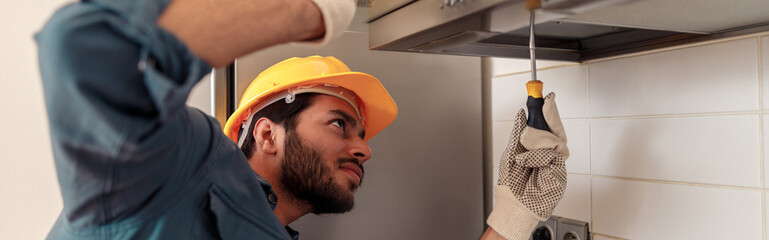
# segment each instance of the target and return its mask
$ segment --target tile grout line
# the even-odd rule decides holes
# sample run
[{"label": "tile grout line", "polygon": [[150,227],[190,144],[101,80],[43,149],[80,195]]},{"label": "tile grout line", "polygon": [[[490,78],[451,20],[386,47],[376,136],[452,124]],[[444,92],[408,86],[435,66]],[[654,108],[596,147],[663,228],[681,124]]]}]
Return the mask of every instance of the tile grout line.
[{"label": "tile grout line", "polygon": [[666,180],[646,179],[642,178],[624,177],[614,176],[598,175],[592,174],[592,178],[599,178],[606,179],[621,180],[633,182],[641,182],[652,183],[667,184],[684,186],[703,187],[709,188],[728,189],[733,190],[752,191],[765,192],[763,188],[759,187],[748,187],[736,186],[724,185],[710,184],[691,182],[674,181]]},{"label": "tile grout line", "polygon": [[[510,124],[514,124],[515,121],[513,120],[496,120],[495,123]],[[591,120],[588,118],[561,118],[563,121],[568,120],[583,120],[581,121],[587,120]]]},{"label": "tile grout line", "polygon": [[586,176],[588,177],[592,175],[588,173],[569,172],[567,170],[567,174],[571,175],[582,176]]},{"label": "tile grout line", "polygon": [[[725,116],[744,115],[761,114],[764,112],[760,110],[756,110],[752,111],[745,111],[723,112],[701,113],[677,114],[644,115],[628,116],[606,117],[599,117],[577,118],[562,118],[562,120],[616,120],[639,119],[649,119],[672,118],[699,117]],[[514,120],[495,120],[496,123],[514,123]]]},{"label": "tile grout line", "polygon": [[763,63],[762,54],[763,56],[762,47],[762,37],[758,36],[757,39],[758,57],[758,81],[759,111],[762,111],[759,114],[759,148],[760,156],[759,161],[760,181],[761,189],[764,190],[761,194],[762,224],[762,231],[763,239],[767,240],[766,217],[767,213],[765,185],[766,174],[764,165],[765,153],[764,149],[765,139],[764,130],[763,97]]},{"label": "tile grout line", "polygon": [[592,170],[593,166],[592,159],[593,161],[592,146],[592,128],[593,120],[592,122],[591,104],[592,96],[591,98],[590,85],[591,81],[590,74],[591,64],[587,63],[586,66],[586,78],[588,101],[588,143],[589,149],[588,153],[589,163],[590,164],[589,169],[589,213],[590,218],[589,221],[589,230],[592,232],[594,228],[594,224],[593,209],[594,211],[593,202],[593,178],[592,176],[593,172]]},{"label": "tile grout line", "polygon": [[615,240],[615,239],[618,240],[624,240],[624,238],[621,238],[609,235],[598,233],[592,233],[593,235],[597,235],[603,237],[603,238],[607,238]]},{"label": "tile grout line", "polygon": [[672,114],[666,114],[646,115],[624,116],[602,117],[595,117],[590,119],[604,120],[625,119],[643,119],[666,118],[672,118],[695,117],[720,116],[731,115],[748,115],[752,114],[761,113],[761,110],[754,110],[752,111],[742,111],[720,112],[696,113]]}]

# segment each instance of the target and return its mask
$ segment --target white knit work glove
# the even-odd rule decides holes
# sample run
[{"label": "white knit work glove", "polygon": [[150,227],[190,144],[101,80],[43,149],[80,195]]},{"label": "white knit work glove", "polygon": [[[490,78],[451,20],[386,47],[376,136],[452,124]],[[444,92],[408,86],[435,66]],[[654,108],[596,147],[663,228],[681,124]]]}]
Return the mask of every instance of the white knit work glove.
[{"label": "white knit work glove", "polygon": [[342,35],[349,26],[354,16],[356,9],[356,0],[312,0],[319,8],[322,14],[325,26],[325,33],[324,37],[308,41],[298,42],[301,44],[314,45],[321,46],[326,44],[333,39],[337,38]]},{"label": "white knit work glove", "polygon": [[554,100],[556,94],[550,93],[544,98],[543,113],[552,133],[527,126],[527,120],[523,109],[519,110],[515,122],[509,144],[500,161],[498,185],[494,189],[495,202],[494,209],[486,222],[498,233],[509,240],[527,240],[539,221],[547,220],[562,197],[567,181],[565,161],[570,154],[566,145],[567,139]]}]

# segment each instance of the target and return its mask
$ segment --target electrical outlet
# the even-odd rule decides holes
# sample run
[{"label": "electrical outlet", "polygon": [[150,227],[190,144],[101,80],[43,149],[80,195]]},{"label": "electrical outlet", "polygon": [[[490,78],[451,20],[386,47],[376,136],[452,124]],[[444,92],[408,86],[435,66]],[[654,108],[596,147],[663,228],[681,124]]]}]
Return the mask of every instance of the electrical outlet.
[{"label": "electrical outlet", "polygon": [[531,235],[530,240],[554,240],[557,232],[557,224],[558,216],[551,216],[548,220],[544,221],[540,221],[535,229]]},{"label": "electrical outlet", "polygon": [[548,220],[539,222],[537,226],[531,235],[530,240],[590,240],[588,223],[576,220],[555,216],[551,216]]},{"label": "electrical outlet", "polygon": [[589,240],[589,232],[588,223],[566,218],[559,218],[557,221],[557,233],[556,231],[557,240]]}]

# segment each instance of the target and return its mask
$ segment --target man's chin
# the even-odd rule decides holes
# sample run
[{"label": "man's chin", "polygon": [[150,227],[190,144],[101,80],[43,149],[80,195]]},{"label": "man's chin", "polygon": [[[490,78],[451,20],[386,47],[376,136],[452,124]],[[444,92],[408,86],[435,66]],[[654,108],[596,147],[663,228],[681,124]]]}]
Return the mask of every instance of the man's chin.
[{"label": "man's chin", "polygon": [[358,187],[359,186],[355,183],[351,182],[346,186],[348,187],[341,187],[345,185],[339,185],[340,189],[345,189],[344,193],[340,193],[339,198],[339,202],[350,202],[354,203],[354,197],[357,191]]},{"label": "man's chin", "polygon": [[337,214],[344,213],[348,212],[352,210],[354,206],[354,194],[357,188],[357,185],[351,182],[348,184],[341,184],[337,182],[333,183],[335,189],[332,194],[327,194],[331,192],[326,192],[326,195],[320,199],[315,199],[318,201],[310,203],[315,207],[312,213],[317,214]]},{"label": "man's chin", "polygon": [[349,181],[347,189],[348,189],[350,193],[354,195],[357,191],[360,186],[356,182],[352,181]]},{"label": "man's chin", "polygon": [[332,206],[326,203],[322,206],[318,206],[311,212],[317,215],[324,214],[338,214],[345,213],[351,211],[354,207],[354,201],[353,197],[348,199],[342,200],[341,199]]}]

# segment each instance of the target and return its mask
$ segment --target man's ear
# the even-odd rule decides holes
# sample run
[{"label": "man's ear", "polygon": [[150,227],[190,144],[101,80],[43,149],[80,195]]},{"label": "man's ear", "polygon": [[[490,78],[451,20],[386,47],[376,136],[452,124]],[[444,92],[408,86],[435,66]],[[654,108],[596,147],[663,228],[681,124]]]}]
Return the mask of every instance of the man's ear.
[{"label": "man's ear", "polygon": [[275,123],[267,118],[260,118],[255,125],[253,132],[253,135],[255,140],[256,148],[267,154],[276,154],[278,150],[277,143],[277,135],[279,130],[281,130],[281,126]]}]

